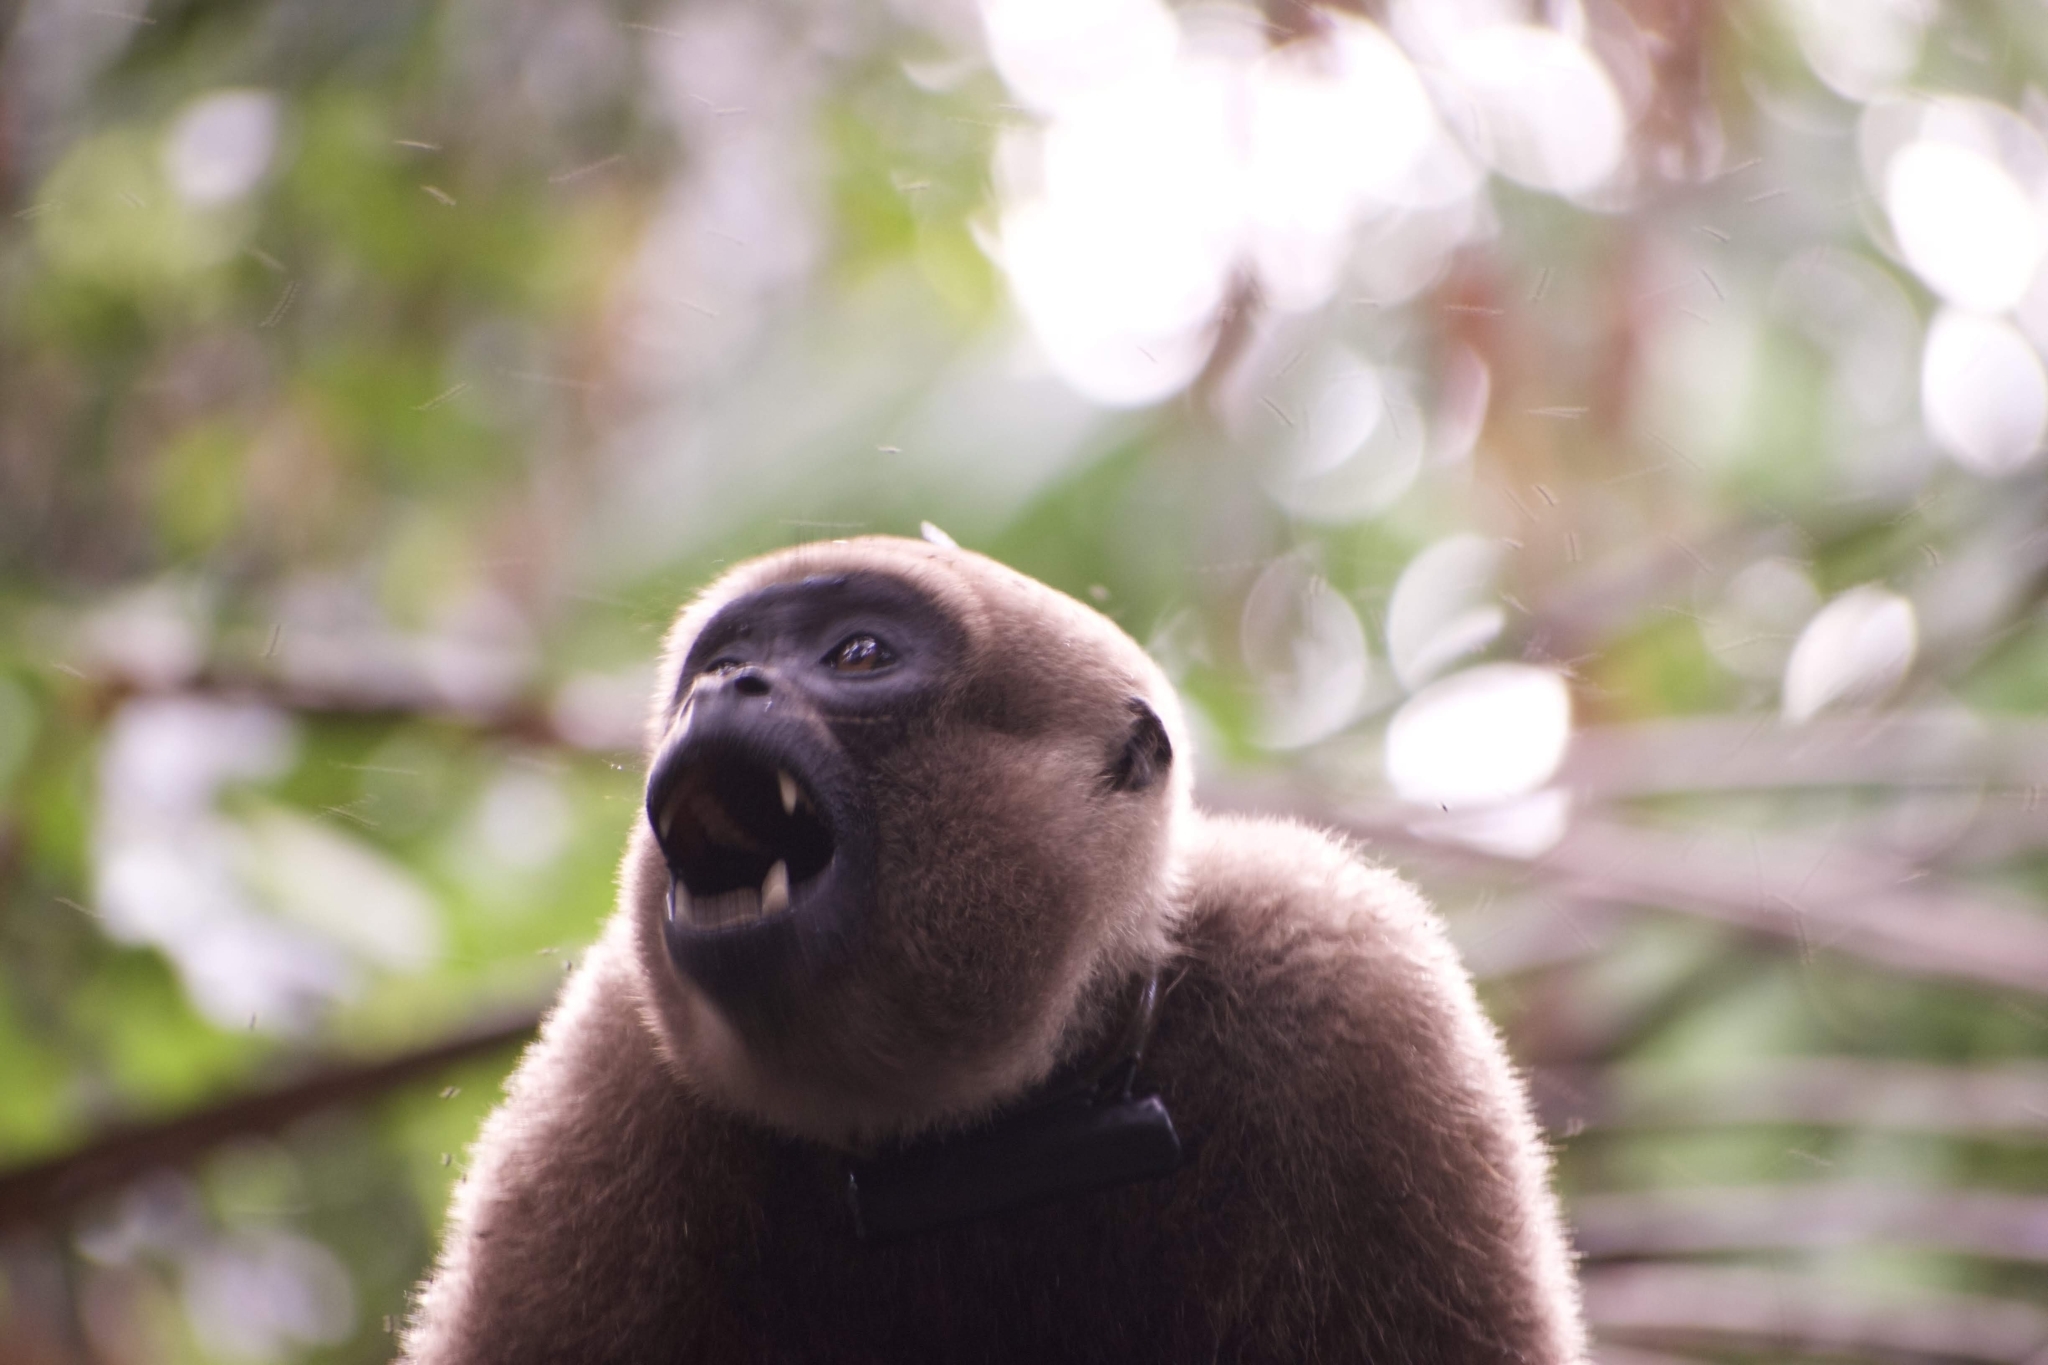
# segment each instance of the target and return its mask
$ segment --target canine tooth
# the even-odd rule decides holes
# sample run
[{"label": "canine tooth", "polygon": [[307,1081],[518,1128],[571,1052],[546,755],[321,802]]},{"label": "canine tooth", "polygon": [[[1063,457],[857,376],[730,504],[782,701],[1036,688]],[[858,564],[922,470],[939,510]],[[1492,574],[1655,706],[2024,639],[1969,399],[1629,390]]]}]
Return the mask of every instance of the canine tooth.
[{"label": "canine tooth", "polygon": [[800,790],[794,778],[784,770],[778,770],[778,779],[782,806],[786,815],[792,815],[800,798]]},{"label": "canine tooth", "polygon": [[787,909],[790,901],[789,873],[785,861],[777,860],[766,875],[760,889],[760,914],[771,915]]}]

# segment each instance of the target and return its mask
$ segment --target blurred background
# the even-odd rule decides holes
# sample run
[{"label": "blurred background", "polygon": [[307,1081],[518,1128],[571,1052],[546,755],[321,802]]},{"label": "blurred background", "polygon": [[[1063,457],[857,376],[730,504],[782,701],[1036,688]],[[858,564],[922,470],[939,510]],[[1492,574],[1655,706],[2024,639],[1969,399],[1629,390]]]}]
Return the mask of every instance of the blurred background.
[{"label": "blurred background", "polygon": [[639,724],[656,642],[677,604],[727,563],[781,544],[927,523],[1097,605],[1153,650],[1191,701],[1211,806],[1293,812],[1352,832],[1438,901],[1536,1093],[1572,1213],[1604,1361],[2029,1361],[2048,1350],[2048,275],[2048,13],[2031,0],[1371,0],[1367,4],[1129,0],[30,0],[0,7],[0,1350],[6,1362],[383,1361],[475,1129],[534,1020],[609,908],[614,864],[639,804]]}]

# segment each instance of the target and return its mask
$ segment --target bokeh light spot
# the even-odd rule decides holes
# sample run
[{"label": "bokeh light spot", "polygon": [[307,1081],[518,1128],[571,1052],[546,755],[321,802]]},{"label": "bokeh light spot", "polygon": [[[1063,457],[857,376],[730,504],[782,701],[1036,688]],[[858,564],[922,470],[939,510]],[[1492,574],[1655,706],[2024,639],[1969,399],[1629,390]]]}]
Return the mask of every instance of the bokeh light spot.
[{"label": "bokeh light spot", "polygon": [[165,174],[182,201],[199,208],[236,200],[248,194],[269,170],[278,141],[279,103],[276,95],[260,90],[227,90],[204,96],[183,110],[173,125],[164,148]]},{"label": "bokeh light spot", "polygon": [[1415,556],[1396,582],[1388,606],[1386,632],[1391,666],[1402,685],[1413,690],[1456,660],[1485,647],[1501,632],[1506,619],[1504,610],[1490,598],[1504,548],[1499,541],[1467,532],[1438,541]]},{"label": "bokeh light spot", "polygon": [[1959,464],[1988,477],[2007,474],[2033,461],[2040,451],[2048,416],[2048,375],[2032,346],[2007,322],[1946,309],[1929,328],[1923,355],[1921,381],[1923,415],[1930,434]]},{"label": "bokeh light spot", "polygon": [[2038,214],[2024,190],[2004,168],[1972,148],[1936,141],[1918,139],[1896,152],[1885,170],[1884,201],[1906,260],[1930,287],[1954,304],[1986,313],[2011,308],[2024,293],[2041,258],[2042,243]]},{"label": "bokeh light spot", "polygon": [[1937,8],[1932,0],[1783,0],[1782,5],[1802,52],[1815,74],[1837,93],[1854,100],[1870,99],[1909,75],[1918,60],[1924,29]]},{"label": "bokeh light spot", "polygon": [[1501,174],[1533,188],[1570,196],[1592,190],[1610,177],[1620,162],[1628,130],[1620,99],[1606,71],[1588,51],[1554,30],[1519,24],[1495,24],[1458,37],[1447,49],[1448,72],[1461,98],[1450,99],[1446,110],[1477,156]]},{"label": "bokeh light spot", "polygon": [[1364,629],[1350,603],[1312,572],[1300,557],[1289,556],[1266,567],[1248,595],[1241,615],[1240,636],[1244,657],[1261,686],[1260,743],[1275,749],[1297,748],[1325,738],[1349,724],[1356,716],[1371,673]]},{"label": "bokeh light spot", "polygon": [[1806,721],[1828,705],[1870,702],[1884,696],[1904,677],[1917,651],[1916,616],[1910,603],[1893,593],[1865,584],[1842,593],[1821,609],[1802,631],[1788,659],[1784,678],[1782,704],[1784,719],[1795,724]]},{"label": "bokeh light spot", "polygon": [[1385,770],[1390,783],[1404,800],[1453,810],[1491,805],[1530,793],[1548,781],[1562,760],[1571,735],[1571,701],[1564,679],[1552,670],[1516,662],[1476,666],[1435,682],[1413,696],[1395,715],[1386,732]]},{"label": "bokeh light spot", "polygon": [[1172,15],[1159,0],[982,0],[981,11],[992,57],[1005,82],[1026,101],[1042,111],[1056,111],[1134,77],[1162,72],[1175,54],[1179,30]]}]

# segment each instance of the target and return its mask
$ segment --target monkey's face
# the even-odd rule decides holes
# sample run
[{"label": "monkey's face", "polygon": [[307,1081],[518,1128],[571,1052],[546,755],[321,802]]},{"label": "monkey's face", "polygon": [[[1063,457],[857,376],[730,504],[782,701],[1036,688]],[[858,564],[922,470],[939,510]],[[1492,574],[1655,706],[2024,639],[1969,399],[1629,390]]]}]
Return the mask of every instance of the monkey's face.
[{"label": "monkey's face", "polygon": [[1089,982],[1112,984],[1162,954],[1172,910],[1169,832],[1186,793],[1155,698],[1172,714],[1170,692],[1137,647],[1093,611],[978,557],[903,542],[867,541],[788,552],[731,574],[679,623],[659,714],[644,824],[627,865],[627,890],[655,1022],[689,1080],[736,1107],[812,1136],[859,1137],[967,1116],[1043,1074],[1088,1024]]},{"label": "monkey's face", "polygon": [[897,580],[870,573],[825,575],[769,585],[729,602],[703,627],[683,658],[675,715],[650,773],[646,809],[669,875],[665,939],[674,962],[736,1022],[756,1032],[779,1033],[792,1015],[790,994],[841,971],[876,918],[878,825],[872,775],[937,713],[962,662],[962,634],[933,605]]}]

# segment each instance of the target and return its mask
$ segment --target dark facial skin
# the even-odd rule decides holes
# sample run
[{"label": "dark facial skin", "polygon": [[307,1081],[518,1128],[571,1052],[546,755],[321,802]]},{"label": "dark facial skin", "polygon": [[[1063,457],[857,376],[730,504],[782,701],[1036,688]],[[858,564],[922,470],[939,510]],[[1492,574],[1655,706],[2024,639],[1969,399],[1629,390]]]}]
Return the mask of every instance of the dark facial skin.
[{"label": "dark facial skin", "polygon": [[703,629],[686,658],[669,729],[649,776],[647,810],[674,884],[665,935],[672,959],[742,1030],[776,1032],[789,992],[814,985],[847,962],[873,909],[875,894],[874,812],[868,776],[905,737],[931,722],[961,664],[964,642],[957,627],[921,595],[896,578],[854,572],[773,585],[727,604]]}]

